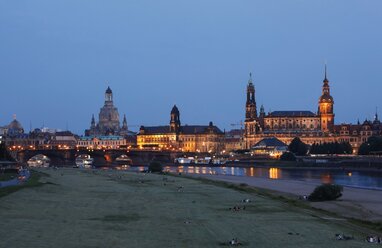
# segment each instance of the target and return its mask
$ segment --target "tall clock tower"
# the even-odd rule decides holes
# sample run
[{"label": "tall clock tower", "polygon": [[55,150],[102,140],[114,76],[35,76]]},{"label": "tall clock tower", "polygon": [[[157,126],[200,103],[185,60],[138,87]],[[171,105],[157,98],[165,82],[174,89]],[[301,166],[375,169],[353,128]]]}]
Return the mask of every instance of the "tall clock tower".
[{"label": "tall clock tower", "polygon": [[335,131],[334,130],[334,108],[333,110],[334,104],[333,98],[330,94],[330,90],[329,81],[327,78],[327,73],[326,64],[325,66],[325,77],[323,81],[322,94],[319,99],[319,103],[318,114],[320,117],[321,123],[321,129],[322,131],[327,133]]},{"label": "tall clock tower", "polygon": [[247,150],[249,148],[253,145],[251,141],[254,137],[252,137],[256,134],[258,127],[258,122],[257,109],[255,97],[255,88],[252,79],[252,74],[250,74],[250,77],[248,81],[247,90],[246,108],[245,121],[245,130],[244,137],[246,141],[246,146]]}]

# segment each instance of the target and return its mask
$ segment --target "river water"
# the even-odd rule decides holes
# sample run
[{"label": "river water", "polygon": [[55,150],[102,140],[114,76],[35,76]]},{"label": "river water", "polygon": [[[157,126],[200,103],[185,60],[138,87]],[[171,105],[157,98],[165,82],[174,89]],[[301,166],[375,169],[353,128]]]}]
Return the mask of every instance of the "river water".
[{"label": "river water", "polygon": [[[274,180],[291,180],[306,181],[326,183],[333,183],[346,186],[382,190],[382,171],[371,171],[352,169],[341,169],[321,168],[317,169],[303,168],[273,168],[251,167],[246,168],[240,167],[220,167],[198,166],[165,166],[164,170],[172,173],[193,174],[227,175],[243,177],[266,178]],[[148,168],[141,165],[123,168],[130,171],[142,171]]]}]

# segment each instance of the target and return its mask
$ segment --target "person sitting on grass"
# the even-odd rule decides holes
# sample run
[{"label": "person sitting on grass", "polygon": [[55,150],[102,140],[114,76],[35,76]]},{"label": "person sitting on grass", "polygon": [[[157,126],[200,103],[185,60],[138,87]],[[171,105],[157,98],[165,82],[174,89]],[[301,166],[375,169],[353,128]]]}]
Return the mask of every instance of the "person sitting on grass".
[{"label": "person sitting on grass", "polygon": [[241,244],[238,240],[237,238],[233,238],[229,243],[229,244],[234,246],[241,245]]}]

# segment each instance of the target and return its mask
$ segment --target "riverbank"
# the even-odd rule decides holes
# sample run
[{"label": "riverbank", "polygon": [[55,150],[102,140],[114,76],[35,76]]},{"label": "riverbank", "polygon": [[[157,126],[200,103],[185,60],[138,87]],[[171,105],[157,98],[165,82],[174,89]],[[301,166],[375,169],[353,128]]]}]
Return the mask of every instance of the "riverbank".
[{"label": "riverbank", "polygon": [[[188,178],[120,171],[66,169],[39,169],[50,176],[41,176],[42,187],[28,188],[3,197],[0,203],[1,235],[0,246],[13,247],[213,247],[228,246],[228,241],[235,237],[245,247],[370,247],[369,243],[363,242],[367,234],[378,234],[350,224],[345,220],[330,217],[318,211],[303,209],[273,198],[260,194],[239,191],[231,188],[223,187]],[[342,233],[349,236],[353,236],[355,240],[339,241],[335,239],[335,233]],[[242,199],[251,199],[246,204]],[[21,243],[20,236],[26,241]]]},{"label": "riverbank", "polygon": [[272,167],[285,168],[299,168],[314,169],[319,168],[317,169],[323,168],[328,169],[326,168],[337,169],[353,169],[369,171],[382,171],[382,162],[376,162],[370,163],[366,161],[361,162],[359,161],[348,160],[342,161],[329,161],[325,163],[320,163],[297,161],[284,161],[278,160],[268,159],[266,160],[256,160],[246,161],[228,162],[223,166],[242,167],[246,168],[251,167],[263,167],[268,168]]},{"label": "riverbank", "polygon": [[[343,195],[340,199],[335,201],[321,202],[306,202],[312,207],[328,211],[344,217],[362,220],[382,222],[382,191],[378,190],[364,189],[344,186]],[[192,176],[238,184],[246,184],[253,187],[274,191],[275,194],[281,194],[292,199],[297,199],[301,196],[310,194],[320,183],[313,181],[275,180],[262,178],[229,176],[225,175],[205,175],[194,175]]]}]

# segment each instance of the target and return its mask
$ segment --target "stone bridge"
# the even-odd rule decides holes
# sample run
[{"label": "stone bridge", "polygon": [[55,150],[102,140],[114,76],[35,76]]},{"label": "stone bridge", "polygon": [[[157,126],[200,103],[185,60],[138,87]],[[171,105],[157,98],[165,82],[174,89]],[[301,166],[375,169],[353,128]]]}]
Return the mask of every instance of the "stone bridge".
[{"label": "stone bridge", "polygon": [[153,160],[162,162],[163,163],[172,163],[176,157],[183,155],[177,152],[139,151],[113,150],[91,150],[93,151],[86,150],[68,149],[66,150],[22,150],[17,152],[13,154],[16,159],[21,163],[25,164],[31,158],[37,155],[41,154],[46,156],[51,160],[50,164],[53,165],[74,166],[76,157],[82,154],[87,154],[91,156],[94,160],[93,165],[98,166],[108,165],[112,165],[116,163],[115,159],[122,155],[127,155],[131,160],[132,158],[133,165],[145,165],[149,164]]}]

